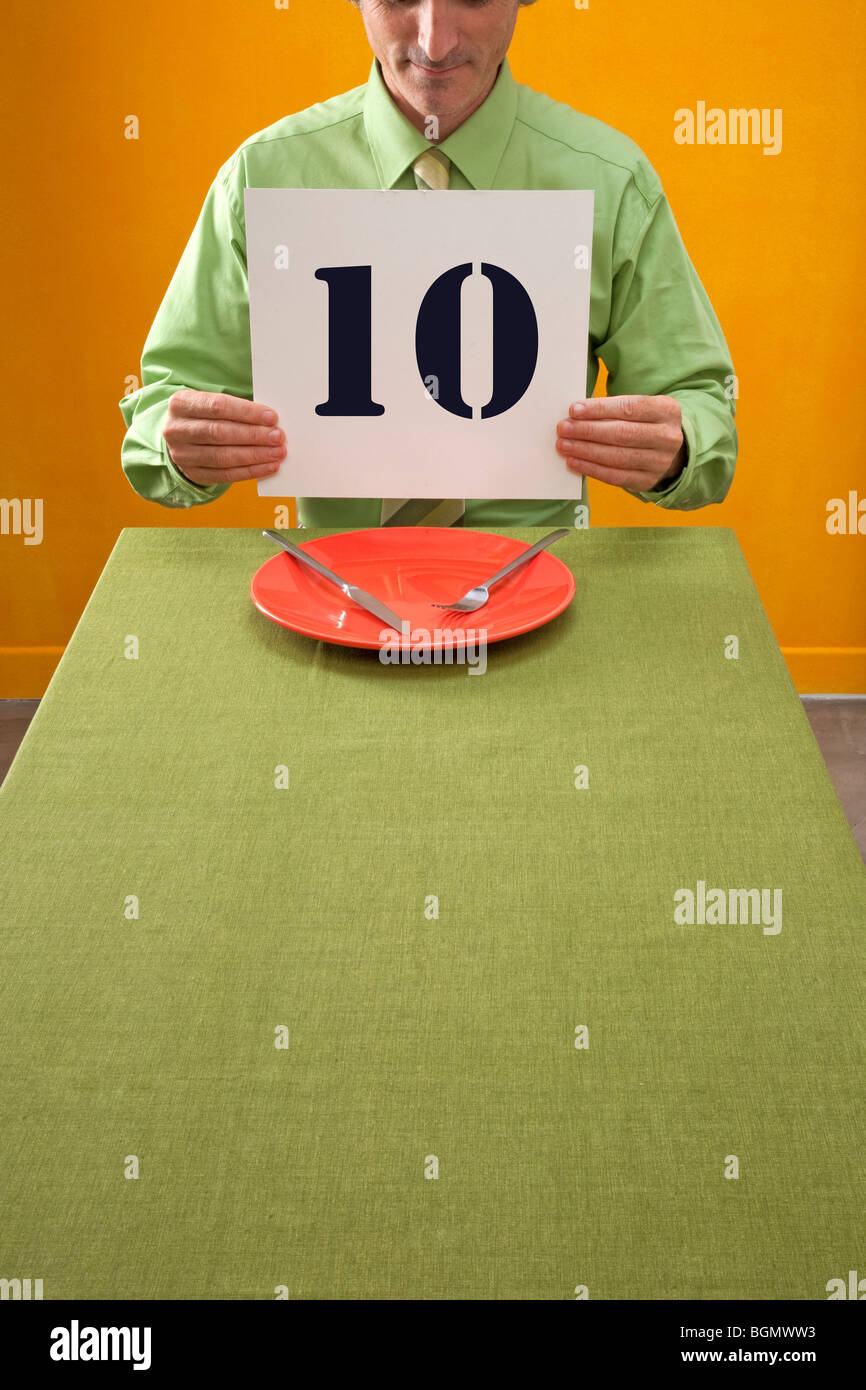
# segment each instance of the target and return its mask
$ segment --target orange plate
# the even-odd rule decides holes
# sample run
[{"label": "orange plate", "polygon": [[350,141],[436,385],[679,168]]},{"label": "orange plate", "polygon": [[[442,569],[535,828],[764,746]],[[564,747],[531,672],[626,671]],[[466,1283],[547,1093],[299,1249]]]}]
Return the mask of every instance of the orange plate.
[{"label": "orange plate", "polygon": [[[456,614],[433,607],[433,601],[452,602],[530,547],[528,542],[462,528],[412,526],[367,529],[309,540],[300,546],[342,577],[380,599],[411,624],[411,644],[447,649],[462,645],[471,630],[473,640],[499,641],[535,629],[556,617],[568,606],[576,590],[572,573],[551,551],[543,551],[493,587],[487,604],[473,614]],[[382,647],[384,627],[380,620],[348,599],[333,585],[284,551],[271,556],[252,577],[250,593],[254,604],[263,614],[280,625],[307,636],[335,644],[374,649]]]}]

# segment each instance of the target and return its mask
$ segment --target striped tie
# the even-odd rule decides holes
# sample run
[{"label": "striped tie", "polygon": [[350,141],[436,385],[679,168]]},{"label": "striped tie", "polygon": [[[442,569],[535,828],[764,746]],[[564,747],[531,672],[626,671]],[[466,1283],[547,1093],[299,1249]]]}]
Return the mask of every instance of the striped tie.
[{"label": "striped tie", "polygon": [[450,180],[450,158],[436,147],[432,147],[418,156],[413,165],[417,187],[421,190],[427,191],[434,190],[448,190]]},{"label": "striped tie", "polygon": [[[400,498],[396,499],[382,499],[381,524],[385,526],[427,525],[446,526],[461,524],[465,509],[465,501],[461,499]],[[448,190],[450,177],[450,158],[437,148],[433,147],[421,154],[414,162],[413,167],[417,188],[423,191]]]}]

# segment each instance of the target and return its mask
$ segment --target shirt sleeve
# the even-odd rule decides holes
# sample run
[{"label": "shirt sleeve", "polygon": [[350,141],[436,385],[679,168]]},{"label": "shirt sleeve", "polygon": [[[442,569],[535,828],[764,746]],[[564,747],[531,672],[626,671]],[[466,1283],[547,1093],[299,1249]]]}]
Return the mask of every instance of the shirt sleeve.
[{"label": "shirt sleeve", "polygon": [[680,404],[688,459],[678,478],[646,491],[624,489],[641,500],[672,509],[692,510],[725,500],[733,478],[737,453],[732,361],[718,320],[688,255],[664,193],[657,195],[634,241],[614,275],[608,336],[595,350],[608,369],[607,395],[641,394],[673,396]]},{"label": "shirt sleeve", "polygon": [[183,388],[223,393],[253,399],[245,233],[232,203],[224,165],[209,190],[201,212],[146,339],[141,357],[141,387],[118,402],[128,430],[121,446],[121,465],[133,489],[145,498],[170,507],[188,507],[214,500],[226,491],[230,483],[201,486],[183,477],[172,461],[161,433],[170,395]]}]

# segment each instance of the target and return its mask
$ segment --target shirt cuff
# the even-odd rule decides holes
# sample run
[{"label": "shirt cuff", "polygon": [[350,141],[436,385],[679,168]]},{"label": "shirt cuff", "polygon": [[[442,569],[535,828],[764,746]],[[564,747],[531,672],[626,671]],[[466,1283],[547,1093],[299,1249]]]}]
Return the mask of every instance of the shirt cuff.
[{"label": "shirt cuff", "polygon": [[162,458],[169,478],[168,491],[162,500],[164,505],[172,507],[187,507],[208,502],[222,495],[232,485],[228,483],[202,486],[185,477],[171,458],[165,439],[161,437]]},{"label": "shirt cuff", "polygon": [[633,494],[650,502],[674,500],[679,496],[689,491],[690,483],[690,468],[697,451],[697,443],[694,428],[687,410],[681,406],[681,421],[686,450],[686,461],[678,476],[670,480],[661,480],[654,488]]}]

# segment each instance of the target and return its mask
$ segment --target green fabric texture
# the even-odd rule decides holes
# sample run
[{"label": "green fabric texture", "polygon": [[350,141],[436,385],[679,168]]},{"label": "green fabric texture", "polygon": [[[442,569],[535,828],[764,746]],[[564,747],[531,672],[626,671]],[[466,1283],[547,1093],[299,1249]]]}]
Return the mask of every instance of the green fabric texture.
[{"label": "green fabric texture", "polygon": [[[573,1299],[583,1286],[591,1299],[825,1299],[828,1280],[865,1270],[862,1189],[863,1000],[866,874],[733,531],[692,528],[574,531],[555,550],[577,578],[572,606],[546,628],[491,648],[484,676],[456,666],[383,666],[376,654],[320,644],[274,626],[251,606],[248,581],[274,550],[256,530],[124,529],[0,792],[2,1107],[0,1277],[43,1278],[45,1299],[273,1299],[284,1286],[292,1299]],[[675,892],[713,886],[782,889],[783,926],[675,924]],[[139,897],[138,920],[123,915],[128,895]],[[128,636],[139,638],[138,660],[123,657]],[[277,766],[289,768],[289,789],[274,786]],[[504,531],[530,543],[538,529]]]}]

